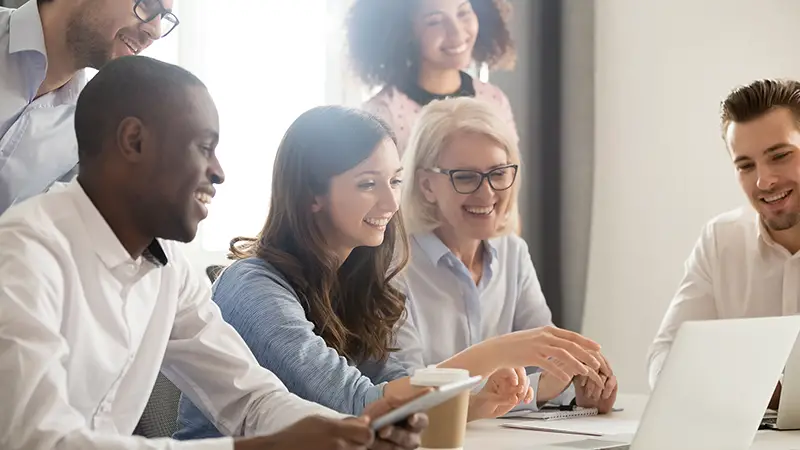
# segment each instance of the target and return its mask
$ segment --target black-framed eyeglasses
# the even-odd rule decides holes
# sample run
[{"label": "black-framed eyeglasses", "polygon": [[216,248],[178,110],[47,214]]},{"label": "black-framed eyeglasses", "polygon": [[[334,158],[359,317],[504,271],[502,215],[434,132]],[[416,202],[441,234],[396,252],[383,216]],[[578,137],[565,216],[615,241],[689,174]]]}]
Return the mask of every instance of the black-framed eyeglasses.
[{"label": "black-framed eyeglasses", "polygon": [[436,167],[429,169],[430,171],[449,176],[453,187],[455,191],[461,194],[471,194],[478,191],[485,178],[492,189],[496,191],[503,191],[508,189],[514,184],[518,170],[518,165],[514,164],[510,164],[504,166],[498,167],[484,173],[476,170],[456,169],[455,170],[443,169]]},{"label": "black-framed eyeglasses", "polygon": [[134,13],[139,21],[143,23],[149,23],[153,21],[157,18],[160,18],[159,24],[160,28],[158,31],[160,34],[156,39],[163,38],[173,31],[180,23],[177,17],[169,10],[165,8],[160,0],[137,0],[134,5]]}]

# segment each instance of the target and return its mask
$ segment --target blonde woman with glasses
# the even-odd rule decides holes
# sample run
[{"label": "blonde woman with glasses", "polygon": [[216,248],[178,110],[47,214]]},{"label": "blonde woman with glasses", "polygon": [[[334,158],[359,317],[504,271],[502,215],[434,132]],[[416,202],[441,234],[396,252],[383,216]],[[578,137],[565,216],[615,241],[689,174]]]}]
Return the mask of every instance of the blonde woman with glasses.
[{"label": "blonde woman with glasses", "polygon": [[[410,262],[402,278],[408,296],[407,317],[397,334],[401,362],[409,370],[437,363],[481,341],[516,331],[551,325],[551,313],[545,300],[526,244],[515,232],[519,221],[517,203],[521,170],[520,157],[514,131],[492,104],[471,98],[453,98],[434,102],[424,108],[413,130],[403,160],[405,180],[401,202],[411,246]],[[597,408],[603,413],[610,411],[616,398],[617,380],[607,362],[599,352],[602,385],[580,376],[569,383],[537,368],[529,368],[529,376],[537,401],[520,407],[534,410],[547,403]]]}]

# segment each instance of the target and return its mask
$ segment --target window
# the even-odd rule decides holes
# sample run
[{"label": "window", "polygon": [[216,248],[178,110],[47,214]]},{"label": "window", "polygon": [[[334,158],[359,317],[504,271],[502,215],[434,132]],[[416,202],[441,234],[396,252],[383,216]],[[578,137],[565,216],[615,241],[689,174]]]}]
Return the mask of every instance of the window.
[{"label": "window", "polygon": [[207,219],[201,223],[198,236],[193,245],[195,251],[220,254],[226,250],[230,239],[236,236],[254,236],[264,224],[270,199],[273,162],[276,150],[285,131],[298,115],[315,106],[331,103],[357,105],[362,99],[360,86],[348,75],[344,58],[344,34],[342,20],[350,1],[334,0],[254,1],[250,0],[228,0],[224,2],[205,0],[176,1],[175,12],[181,21],[180,26],[163,41],[154,43],[144,54],[166,61],[176,63],[190,70],[204,81],[216,103],[220,116],[221,138],[217,153],[226,175],[226,181],[219,186]]}]

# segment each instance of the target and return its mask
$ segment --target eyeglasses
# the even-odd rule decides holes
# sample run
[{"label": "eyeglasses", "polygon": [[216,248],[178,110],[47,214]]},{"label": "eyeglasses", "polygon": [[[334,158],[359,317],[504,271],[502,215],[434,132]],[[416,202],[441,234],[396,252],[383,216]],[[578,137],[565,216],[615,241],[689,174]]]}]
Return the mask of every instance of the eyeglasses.
[{"label": "eyeglasses", "polygon": [[163,38],[173,31],[180,23],[177,17],[169,10],[165,9],[160,0],[137,0],[134,6],[134,13],[141,23],[149,23],[160,17],[159,25],[160,29],[156,31],[161,34],[155,39]]},{"label": "eyeglasses", "polygon": [[518,165],[514,164],[504,166],[495,168],[488,172],[483,172],[472,170],[461,170],[463,169],[450,170],[433,167],[435,168],[428,169],[433,172],[449,176],[453,187],[455,191],[461,194],[471,194],[477,191],[482,184],[485,178],[488,182],[489,186],[496,191],[503,191],[509,189],[515,181],[518,169]]}]

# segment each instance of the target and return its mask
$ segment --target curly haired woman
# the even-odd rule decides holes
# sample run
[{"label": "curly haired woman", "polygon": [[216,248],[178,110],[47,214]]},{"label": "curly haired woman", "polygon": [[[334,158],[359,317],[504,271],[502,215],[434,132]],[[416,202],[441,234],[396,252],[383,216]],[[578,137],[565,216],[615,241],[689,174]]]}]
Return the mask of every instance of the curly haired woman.
[{"label": "curly haired woman", "polygon": [[356,74],[369,86],[383,86],[382,90],[364,105],[365,109],[381,118],[390,125],[398,139],[398,147],[402,154],[405,149],[410,131],[422,107],[434,100],[450,97],[473,97],[495,104],[504,120],[508,121],[515,133],[513,114],[506,95],[496,86],[473,78],[464,71],[471,63],[486,64],[492,69],[512,68],[514,61],[514,50],[508,27],[510,7],[506,0],[355,0],[347,20],[347,36],[351,61]]}]

